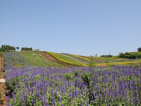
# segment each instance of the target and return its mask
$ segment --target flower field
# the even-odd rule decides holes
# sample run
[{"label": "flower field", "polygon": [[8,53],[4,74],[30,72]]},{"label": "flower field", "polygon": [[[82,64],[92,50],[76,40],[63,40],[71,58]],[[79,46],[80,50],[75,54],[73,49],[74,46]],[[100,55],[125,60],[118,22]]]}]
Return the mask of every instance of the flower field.
[{"label": "flower field", "polygon": [[[121,66],[116,65],[115,67],[109,68],[111,67],[104,68],[96,66],[97,67],[84,67],[64,68],[42,67],[29,66],[27,62],[21,55],[12,53],[4,53],[4,57],[5,71],[4,76],[6,80],[6,85],[8,89],[11,89],[11,94],[7,98],[7,106],[140,106],[141,104],[141,65],[137,64],[138,62],[133,65]],[[19,65],[21,67],[15,67]]]},{"label": "flower field", "polygon": [[[111,68],[107,68],[95,67],[96,68],[89,67],[85,67],[63,68],[40,67],[25,66],[23,67],[14,67],[15,63],[11,63],[11,57],[4,53],[5,59],[5,63],[6,63],[4,76],[6,80],[6,86],[10,89],[12,93],[7,98],[7,106],[95,106],[120,106],[125,105],[132,106],[134,105],[139,106],[141,103],[141,65],[123,66],[119,66]],[[19,55],[15,56],[17,62],[17,57],[21,60]],[[23,63],[27,63],[24,60]],[[8,61],[9,63],[11,65],[8,65]]]},{"label": "flower field", "polygon": [[[61,69],[62,68],[31,67],[27,67],[15,68],[5,67],[6,71],[5,75],[6,79],[6,84],[13,92],[11,96],[13,100],[8,102],[8,106],[12,105],[13,106],[92,106],[94,105],[99,106],[103,105],[106,106],[110,105],[113,106],[127,105],[128,103],[128,106],[139,105],[141,102],[141,67],[139,66],[131,66],[127,67],[121,66],[120,66],[113,68],[109,69],[93,68],[86,68],[88,67]],[[10,97],[7,97],[7,101],[8,101]]]}]

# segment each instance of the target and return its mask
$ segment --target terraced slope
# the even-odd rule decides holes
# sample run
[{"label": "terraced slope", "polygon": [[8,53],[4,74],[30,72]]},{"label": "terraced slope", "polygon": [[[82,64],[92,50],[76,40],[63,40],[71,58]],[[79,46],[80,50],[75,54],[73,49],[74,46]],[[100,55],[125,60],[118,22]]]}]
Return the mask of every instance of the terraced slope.
[{"label": "terraced slope", "polygon": [[83,56],[79,55],[71,54],[72,55],[83,59],[89,61],[93,61],[97,63],[101,63],[104,62],[99,60],[99,59],[87,57],[88,56]]},{"label": "terraced slope", "polygon": [[26,60],[30,65],[31,66],[36,66],[49,67],[64,67],[56,62],[53,62],[48,59],[44,58],[45,57],[41,55],[40,52],[34,51],[28,51],[24,52],[19,52],[19,54],[21,54]]},{"label": "terraced slope", "polygon": [[88,64],[89,60],[83,59],[79,57],[77,57],[71,54],[61,53],[59,53],[60,57],[61,57],[69,61],[80,64]]},{"label": "terraced slope", "polygon": [[85,64],[85,63],[81,61],[76,58],[73,58],[69,56],[67,56],[61,53],[60,53],[46,52],[51,55],[56,59],[59,61],[69,64],[73,65],[74,66],[87,66],[87,64]]},{"label": "terraced slope", "polygon": [[46,58],[46,59],[59,64],[62,66],[67,67],[74,67],[74,65],[69,64],[58,60],[51,55],[47,52],[40,52],[41,55]]},{"label": "terraced slope", "polygon": [[76,59],[82,62],[82,63],[85,62],[83,63],[87,63],[92,60],[84,58],[83,58],[79,56],[74,54],[62,53],[60,54],[62,54]]},{"label": "terraced slope", "polygon": [[27,51],[29,52],[19,52],[19,54],[20,54],[27,60],[31,67],[32,66],[36,66],[53,67],[70,67],[81,66],[86,67],[90,65],[92,61],[93,66],[94,65],[103,66],[110,65],[108,66],[123,65],[137,63],[141,63],[141,58],[140,60],[126,59],[116,58],[112,58],[96,57],[92,56],[86,57],[88,56],[82,56],[73,54],[61,53],[56,53],[44,51],[45,52],[29,51],[31,52]]}]

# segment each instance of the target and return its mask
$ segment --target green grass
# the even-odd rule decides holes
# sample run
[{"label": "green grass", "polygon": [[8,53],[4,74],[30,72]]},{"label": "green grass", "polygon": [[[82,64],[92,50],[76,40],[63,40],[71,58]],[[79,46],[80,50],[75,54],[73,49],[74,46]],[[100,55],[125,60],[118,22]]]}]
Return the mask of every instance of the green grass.
[{"label": "green grass", "polygon": [[[37,66],[52,67],[64,67],[62,66],[61,65],[54,62],[48,60],[42,56],[39,52],[35,51],[27,51],[25,52],[19,52],[19,54],[21,54],[27,61],[31,66]],[[86,56],[84,57],[91,58],[92,58],[96,60],[100,60],[98,61],[93,61],[95,65],[107,64],[111,65],[112,64],[126,64],[130,63],[134,62],[132,63],[140,62],[141,60],[141,59],[137,59],[133,60],[133,59],[120,58],[117,56],[116,56],[109,58],[100,57],[92,56]],[[85,61],[77,57],[71,55],[71,54],[60,53],[46,52],[48,53],[58,60],[59,61],[70,64],[76,66],[88,66],[89,62],[90,61]],[[133,53],[138,53],[136,52],[130,52]],[[139,53],[141,53],[140,51]]]},{"label": "green grass", "polygon": [[76,57],[72,57],[70,54],[70,56],[63,54],[58,54],[60,57],[68,61],[72,61],[71,62],[75,63],[79,64],[77,63],[86,64],[87,62],[80,60]]},{"label": "green grass", "polygon": [[3,52],[0,51],[0,55],[3,55]]},{"label": "green grass", "polygon": [[36,66],[49,67],[63,67],[61,65],[46,59],[46,58],[43,57],[39,52],[33,51],[28,51],[24,52],[17,52],[22,55],[28,63],[32,66]]}]

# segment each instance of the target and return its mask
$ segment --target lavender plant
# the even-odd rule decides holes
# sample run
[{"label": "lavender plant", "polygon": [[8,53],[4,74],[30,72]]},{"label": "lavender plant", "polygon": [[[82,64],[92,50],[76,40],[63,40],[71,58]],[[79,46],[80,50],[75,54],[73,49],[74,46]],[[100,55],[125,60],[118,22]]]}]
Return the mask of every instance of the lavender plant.
[{"label": "lavender plant", "polygon": [[4,52],[4,65],[7,66],[5,65],[10,66],[29,66],[29,65],[21,55],[15,52]]},{"label": "lavender plant", "polygon": [[127,67],[123,66],[119,66],[112,68],[107,69],[103,69],[98,67],[93,67],[95,68],[91,69],[87,67],[78,67],[65,69],[61,68],[41,67],[20,67],[22,68],[5,67],[6,72],[9,72],[5,75],[6,77],[6,83],[9,87],[9,88],[13,89],[13,92],[11,96],[14,100],[10,101],[10,97],[7,97],[7,106],[11,105],[12,106],[95,106],[119,106],[123,105],[127,106],[132,106],[134,105],[139,106],[141,103],[141,68],[138,64],[137,66],[129,66]]}]

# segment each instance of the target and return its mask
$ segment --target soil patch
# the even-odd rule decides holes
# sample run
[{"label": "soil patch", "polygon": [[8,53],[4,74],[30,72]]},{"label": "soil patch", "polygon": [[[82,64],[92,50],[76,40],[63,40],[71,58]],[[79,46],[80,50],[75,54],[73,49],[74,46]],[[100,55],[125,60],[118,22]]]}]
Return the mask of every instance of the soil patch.
[{"label": "soil patch", "polygon": [[0,100],[3,100],[3,105],[1,103],[0,106],[4,106],[6,105],[6,98],[5,91],[6,93],[5,88],[5,82],[3,82],[2,78],[3,80],[3,56],[0,55],[0,80],[1,78],[0,83],[0,90],[1,96]]},{"label": "soil patch", "polygon": [[3,62],[3,56],[0,56],[0,90],[1,96],[0,100],[3,100],[3,104],[0,104],[0,106],[6,106],[6,95],[8,95],[10,90],[6,90],[5,79],[4,80],[3,69],[4,69]]}]

